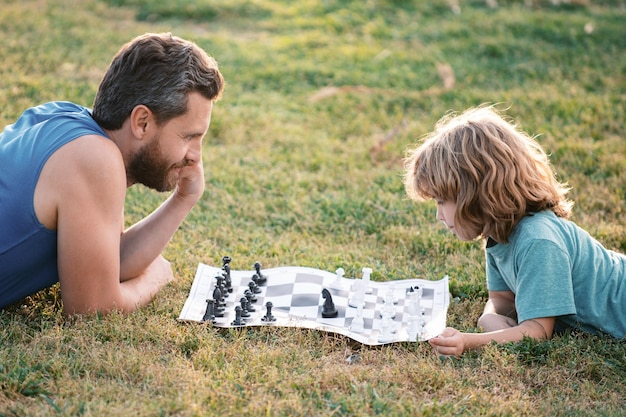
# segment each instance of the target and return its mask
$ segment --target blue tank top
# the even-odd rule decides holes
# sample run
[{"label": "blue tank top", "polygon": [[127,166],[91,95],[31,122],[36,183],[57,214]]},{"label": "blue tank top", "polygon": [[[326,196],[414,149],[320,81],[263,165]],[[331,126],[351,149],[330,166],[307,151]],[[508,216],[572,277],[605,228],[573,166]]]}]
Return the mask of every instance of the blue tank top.
[{"label": "blue tank top", "polygon": [[58,282],[57,253],[57,233],[44,227],[38,220],[34,210],[34,193],[42,168],[52,154],[65,144],[82,136],[94,134],[107,137],[106,133],[96,124],[87,108],[68,102],[51,102],[29,109],[12,125],[7,126],[0,134],[0,308],[12,303]]}]

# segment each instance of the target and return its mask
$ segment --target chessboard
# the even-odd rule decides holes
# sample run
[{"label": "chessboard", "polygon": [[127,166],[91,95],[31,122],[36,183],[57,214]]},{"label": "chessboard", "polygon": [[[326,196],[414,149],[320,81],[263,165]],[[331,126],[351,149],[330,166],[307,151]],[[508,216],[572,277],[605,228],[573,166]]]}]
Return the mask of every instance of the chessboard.
[{"label": "chessboard", "polygon": [[261,270],[261,265],[256,263],[253,270],[231,270],[229,257],[225,257],[221,268],[199,263],[190,292],[179,317],[180,321],[210,322],[213,326],[225,328],[257,326],[278,326],[306,328],[341,334],[366,345],[382,345],[390,343],[424,341],[436,336],[445,328],[449,297],[448,276],[436,281],[418,279],[409,279],[380,282],[370,280],[371,269],[363,267],[363,276],[356,278],[345,278],[343,269],[339,268],[335,273],[307,267],[289,266]]}]

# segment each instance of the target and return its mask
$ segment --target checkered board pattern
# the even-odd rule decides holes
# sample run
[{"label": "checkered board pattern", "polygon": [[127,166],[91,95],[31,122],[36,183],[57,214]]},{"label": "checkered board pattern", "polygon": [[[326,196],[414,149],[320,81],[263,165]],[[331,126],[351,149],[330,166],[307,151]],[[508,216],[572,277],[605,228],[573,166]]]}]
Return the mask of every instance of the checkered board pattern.
[{"label": "checkered board pattern", "polygon": [[[351,323],[358,309],[349,305],[355,279],[340,277],[333,273],[307,267],[279,267],[260,271],[268,278],[266,284],[260,287],[261,292],[256,294],[257,300],[252,305],[255,309],[245,321],[245,326],[264,326],[268,325],[309,328],[342,334],[364,344],[373,345],[407,341],[424,341],[439,334],[445,327],[447,310],[449,302],[448,277],[434,281],[416,279],[381,282],[370,281],[363,305],[363,330],[358,332],[351,331]],[[178,320],[202,322],[207,306],[206,300],[212,298],[217,275],[222,273],[221,269],[200,263],[189,295]],[[232,324],[235,318],[235,308],[240,302],[255,271],[242,271],[230,270],[233,292],[226,298],[225,316],[215,318],[214,327],[239,327]],[[416,338],[410,338],[408,329],[410,316],[407,311],[409,302],[406,293],[409,288],[418,286],[423,290],[420,304],[423,322]],[[393,292],[394,304],[393,334],[381,341],[381,312],[384,305],[385,296],[391,288]],[[334,318],[322,318],[324,300],[321,293],[324,288],[328,290],[338,311],[338,316]],[[271,313],[277,320],[270,322],[262,320],[267,312],[265,305],[269,300],[273,305]]]}]

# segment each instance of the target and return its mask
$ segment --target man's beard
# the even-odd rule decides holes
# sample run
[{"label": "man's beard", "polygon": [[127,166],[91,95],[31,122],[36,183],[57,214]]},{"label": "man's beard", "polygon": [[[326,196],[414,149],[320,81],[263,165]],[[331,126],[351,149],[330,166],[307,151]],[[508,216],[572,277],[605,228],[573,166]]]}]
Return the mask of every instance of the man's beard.
[{"label": "man's beard", "polygon": [[177,176],[169,175],[172,169],[184,166],[184,163],[171,165],[163,158],[160,145],[160,137],[155,137],[151,142],[140,149],[130,162],[126,170],[128,179],[133,183],[140,183],[148,187],[160,192],[173,190],[178,180]]}]

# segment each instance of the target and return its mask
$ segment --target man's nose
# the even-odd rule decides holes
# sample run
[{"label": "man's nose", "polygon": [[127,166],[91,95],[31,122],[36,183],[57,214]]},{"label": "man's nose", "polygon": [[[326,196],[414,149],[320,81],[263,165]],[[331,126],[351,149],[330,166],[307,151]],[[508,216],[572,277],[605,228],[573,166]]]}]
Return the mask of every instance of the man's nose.
[{"label": "man's nose", "polygon": [[186,165],[190,165],[196,162],[197,162],[201,161],[202,157],[202,147],[200,142],[199,144],[195,145],[195,144],[190,146],[185,156],[185,161]]}]

